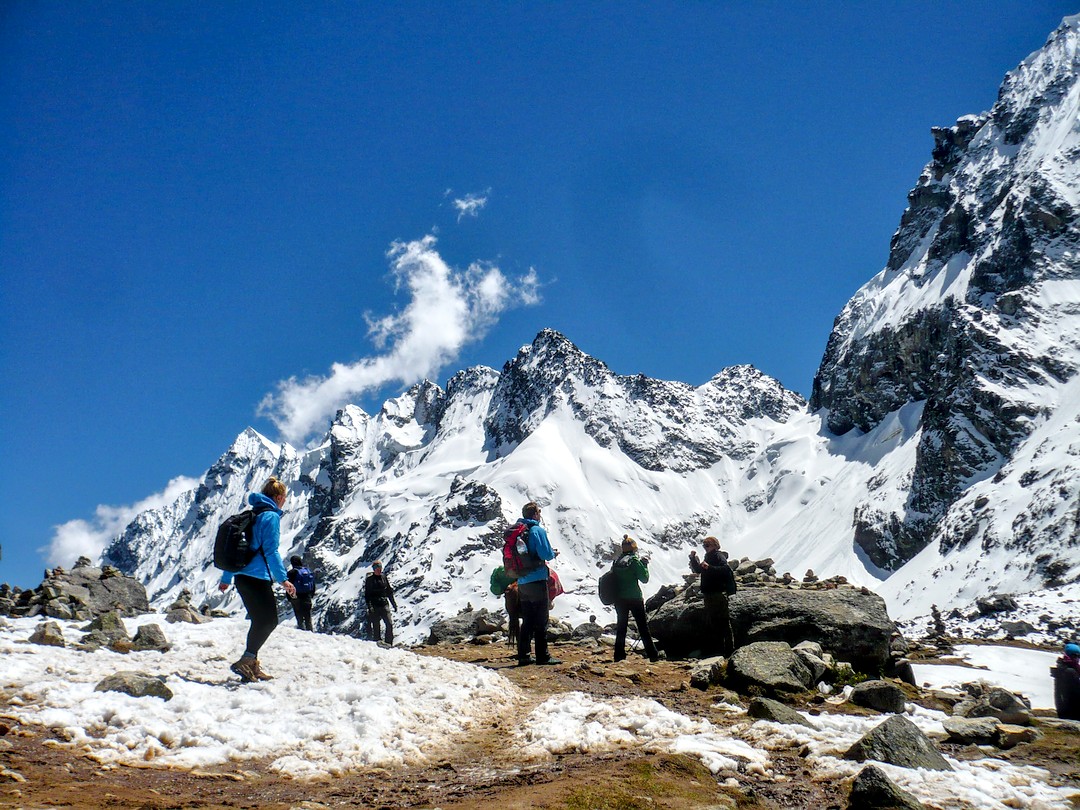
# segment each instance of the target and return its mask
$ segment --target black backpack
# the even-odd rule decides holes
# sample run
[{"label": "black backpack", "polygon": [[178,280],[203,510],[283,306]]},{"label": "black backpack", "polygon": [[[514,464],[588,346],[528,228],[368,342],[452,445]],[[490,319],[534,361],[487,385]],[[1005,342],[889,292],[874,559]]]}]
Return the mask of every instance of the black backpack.
[{"label": "black backpack", "polygon": [[253,529],[256,517],[264,511],[268,511],[271,507],[264,506],[244,511],[225,519],[219,527],[215,538],[214,555],[214,566],[221,570],[233,573],[239,572],[248,565],[260,549],[253,548]]},{"label": "black backpack", "polygon": [[598,593],[601,603],[606,606],[613,605],[616,598],[616,592],[617,584],[615,574],[613,570],[609,570],[600,576],[598,580]]}]

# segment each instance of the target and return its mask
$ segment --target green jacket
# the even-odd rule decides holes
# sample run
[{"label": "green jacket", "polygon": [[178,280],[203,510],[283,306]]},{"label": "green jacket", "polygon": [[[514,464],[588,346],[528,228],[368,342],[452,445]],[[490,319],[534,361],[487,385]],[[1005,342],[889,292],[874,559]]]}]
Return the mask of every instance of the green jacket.
[{"label": "green jacket", "polygon": [[646,563],[639,558],[635,553],[621,555],[613,564],[612,568],[617,582],[616,591],[617,598],[632,600],[642,599],[642,593],[639,583],[647,583],[649,579],[649,573]]}]

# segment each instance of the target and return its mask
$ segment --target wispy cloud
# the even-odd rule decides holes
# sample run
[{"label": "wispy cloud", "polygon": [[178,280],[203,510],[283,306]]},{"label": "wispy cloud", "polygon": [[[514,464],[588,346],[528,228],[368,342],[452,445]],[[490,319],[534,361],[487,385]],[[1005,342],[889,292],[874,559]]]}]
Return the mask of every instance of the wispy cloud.
[{"label": "wispy cloud", "polygon": [[80,519],[67,522],[56,527],[53,538],[46,549],[38,549],[46,552],[46,560],[49,565],[71,567],[81,555],[95,561],[99,559],[106,546],[140,513],[148,509],[157,508],[173,503],[180,495],[198,486],[199,480],[186,477],[178,477],[171,480],[162,492],[152,495],[130,506],[116,506],[100,505],[96,508],[94,520],[89,521]]},{"label": "wispy cloud", "polygon": [[471,193],[459,198],[452,199],[451,203],[458,213],[457,220],[459,222],[466,216],[475,218],[478,217],[479,213],[487,204],[491,189],[488,189],[483,192],[476,194]]},{"label": "wispy cloud", "polygon": [[367,317],[370,335],[381,354],[350,364],[335,363],[327,377],[292,378],[279,382],[276,393],[268,394],[260,404],[258,414],[270,418],[288,442],[301,445],[314,431],[322,428],[339,408],[358,395],[377,390],[394,381],[405,385],[436,376],[439,370],[458,356],[463,346],[481,339],[504,311],[515,306],[539,303],[539,286],[534,269],[521,278],[510,280],[494,264],[474,263],[464,270],[450,268],[435,249],[436,238],[431,235],[416,241],[394,243],[388,254],[397,290],[407,290],[411,299],[401,312],[379,318]]}]

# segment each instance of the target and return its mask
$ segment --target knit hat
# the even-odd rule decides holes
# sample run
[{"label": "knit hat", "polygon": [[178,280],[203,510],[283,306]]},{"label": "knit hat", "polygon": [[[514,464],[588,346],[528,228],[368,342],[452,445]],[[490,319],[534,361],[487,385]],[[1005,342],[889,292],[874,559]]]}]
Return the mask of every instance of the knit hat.
[{"label": "knit hat", "polygon": [[622,551],[628,553],[633,552],[637,552],[638,548],[636,541],[635,541],[627,535],[624,535],[621,545]]},{"label": "knit hat", "polygon": [[1064,648],[1064,652],[1068,655],[1074,657],[1080,657],[1080,646],[1075,643],[1067,643]]}]

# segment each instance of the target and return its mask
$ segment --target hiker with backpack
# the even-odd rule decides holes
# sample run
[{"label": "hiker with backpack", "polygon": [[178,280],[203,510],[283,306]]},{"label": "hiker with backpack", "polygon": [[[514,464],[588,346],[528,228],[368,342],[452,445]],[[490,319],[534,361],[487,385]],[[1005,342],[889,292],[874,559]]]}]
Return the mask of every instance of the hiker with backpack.
[{"label": "hiker with backpack", "polygon": [[390,613],[390,606],[396,611],[397,607],[392,588],[384,572],[381,561],[375,561],[372,566],[372,571],[365,577],[364,596],[367,608],[369,632],[371,639],[377,642],[380,640],[380,624],[385,624],[385,645],[393,646],[393,625]]},{"label": "hiker with backpack", "polygon": [[689,554],[690,567],[693,572],[700,574],[700,587],[706,616],[707,634],[702,647],[703,653],[716,654],[729,657],[735,649],[730,621],[729,596],[736,594],[737,586],[734,574],[727,562],[727,555],[720,551],[719,539],[710,536],[703,540],[705,559],[699,561],[696,550]]},{"label": "hiker with backpack", "polygon": [[621,543],[621,553],[612,566],[616,583],[614,605],[617,616],[614,661],[619,662],[626,658],[625,645],[629,616],[633,615],[646,654],[651,662],[656,662],[659,657],[649,630],[647,616],[640,584],[649,582],[648,558],[639,557],[637,542],[625,534]]},{"label": "hiker with backpack", "polygon": [[218,588],[224,593],[234,583],[247,612],[250,623],[244,654],[229,667],[245,683],[273,678],[261,668],[258,658],[259,651],[278,624],[277,603],[273,587],[275,582],[281,582],[288,597],[296,597],[295,587],[288,579],[286,570],[279,552],[280,532],[280,519],[287,494],[287,487],[273,476],[265,484],[260,493],[251,493],[247,499],[255,514],[252,526],[252,547],[256,552],[249,562],[238,571],[223,571]]},{"label": "hiker with backpack", "polygon": [[[556,557],[557,553],[552,548],[546,531],[540,523],[541,509],[535,502],[529,502],[522,508],[522,517],[515,526],[523,524],[528,530],[519,532],[525,546],[521,557],[524,568],[517,580],[521,620],[517,644],[517,665],[524,666],[535,663],[541,665],[553,665],[563,663],[551,657],[548,650],[547,633],[549,614],[548,569],[546,563]],[[535,660],[530,654],[530,650],[535,645]]]},{"label": "hiker with backpack", "polygon": [[295,555],[290,560],[292,567],[288,572],[288,580],[295,586],[295,596],[290,599],[299,630],[313,631],[311,613],[313,596],[315,592],[315,576],[303,563],[302,557]]}]

